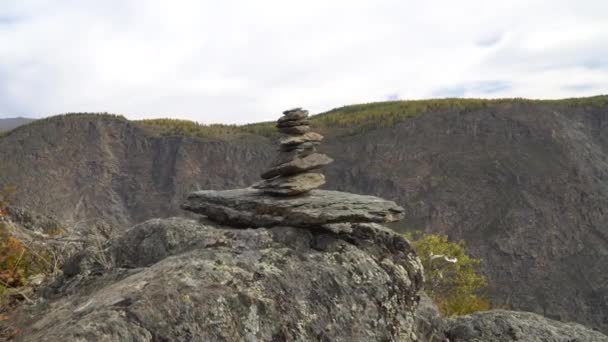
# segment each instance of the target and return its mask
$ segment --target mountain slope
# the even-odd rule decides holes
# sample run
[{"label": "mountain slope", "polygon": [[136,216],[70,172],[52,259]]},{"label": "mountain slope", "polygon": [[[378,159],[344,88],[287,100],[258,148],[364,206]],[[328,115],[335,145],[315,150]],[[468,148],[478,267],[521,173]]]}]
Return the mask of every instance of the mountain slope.
[{"label": "mountain slope", "polygon": [[260,138],[254,136],[245,143],[205,139],[193,139],[178,137],[159,137],[121,117],[109,115],[70,115],[42,120],[19,128],[0,140],[0,180],[4,183],[16,185],[19,190],[14,199],[15,203],[41,212],[55,215],[61,220],[74,222],[93,219],[101,219],[123,226],[153,217],[162,217],[176,213],[179,204],[185,193],[194,189],[219,188],[247,185],[257,177],[243,173],[244,165],[253,169],[262,169],[271,151],[258,147]]},{"label": "mountain slope", "polygon": [[9,131],[15,128],[29,123],[35,120],[33,119],[25,118],[21,117],[18,117],[14,118],[0,118],[0,133],[4,132]]},{"label": "mountain slope", "polygon": [[[497,305],[540,313],[553,318],[580,322],[608,332],[608,176],[608,97],[558,101],[498,100],[444,100],[382,103],[341,108],[312,118],[313,125],[327,137],[321,149],[337,161],[326,170],[327,188],[376,195],[396,201],[407,209],[406,220],[394,229],[418,229],[449,234],[452,239],[464,239],[473,255],[483,259],[483,269],[489,279],[491,297]],[[249,185],[258,179],[258,175],[274,155],[267,124],[246,128],[191,127],[187,130],[167,130],[165,125],[129,122],[123,118],[110,116],[72,115],[44,120],[19,128],[0,140],[0,181],[18,185],[17,204],[53,214],[61,219],[81,220],[102,218],[123,225],[154,217],[179,213],[178,204],[190,189],[223,189]]]},{"label": "mountain slope", "polygon": [[475,256],[482,258],[484,271],[489,277],[491,297],[496,304],[540,313],[556,319],[581,321],[604,330],[608,328],[608,224],[608,165],[607,161],[608,107],[574,108],[522,104],[508,105],[464,113],[446,112],[418,117],[390,128],[339,139],[328,146],[327,153],[338,158],[329,173],[329,183],[341,190],[380,194],[403,205],[410,214],[401,227],[449,234],[453,239],[464,239]]}]

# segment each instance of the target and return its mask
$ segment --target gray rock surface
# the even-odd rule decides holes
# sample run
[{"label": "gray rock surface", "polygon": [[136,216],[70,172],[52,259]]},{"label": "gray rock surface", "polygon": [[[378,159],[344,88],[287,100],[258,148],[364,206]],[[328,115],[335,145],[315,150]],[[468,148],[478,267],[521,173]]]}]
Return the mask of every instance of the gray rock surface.
[{"label": "gray rock surface", "polygon": [[234,226],[251,227],[270,227],[280,225],[300,227],[311,227],[333,223],[358,223],[365,222],[386,223],[400,220],[404,214],[404,209],[393,202],[376,197],[326,190],[314,190],[304,195],[292,197],[276,197],[270,196],[258,190],[247,188],[221,191],[199,191],[190,194],[182,205],[182,209],[204,215],[213,221]]},{"label": "gray rock surface", "polygon": [[360,224],[349,231],[334,232],[281,226],[268,229],[230,229],[181,218],[152,220],[134,227],[112,240],[104,250],[83,252],[66,264],[65,276],[43,289],[45,300],[35,305],[24,307],[8,321],[0,322],[0,327],[14,327],[20,331],[16,341],[385,341],[414,341],[414,310],[422,280],[421,266],[406,240],[389,230],[373,224]]},{"label": "gray rock surface", "polygon": [[424,292],[419,292],[419,301],[416,312],[415,318],[416,335],[421,341],[430,342],[449,342],[445,334],[448,328],[447,320],[441,316],[437,307],[431,298]]},{"label": "gray rock surface", "polygon": [[261,178],[266,179],[270,179],[279,176],[288,176],[300,173],[321,167],[330,164],[333,160],[333,159],[324,154],[314,153],[303,157],[298,157],[285,163],[273,167],[262,173]]},{"label": "gray rock surface", "polygon": [[273,167],[278,165],[283,164],[298,158],[302,158],[316,152],[314,147],[310,148],[303,149],[299,148],[295,149],[291,149],[287,151],[280,151],[275,160],[271,164]]},{"label": "gray rock surface", "polygon": [[325,178],[323,174],[312,172],[303,173],[289,176],[275,178],[256,183],[252,187],[263,191],[271,195],[290,196],[300,195],[308,192],[321,186],[325,183]]},{"label": "gray rock surface", "polygon": [[[282,152],[286,151],[299,150],[311,151],[313,152],[315,151],[317,146],[320,145],[320,142],[314,141],[309,141],[307,142],[303,142],[297,145],[281,145],[279,149]],[[310,132],[308,133],[312,133],[314,132]]]},{"label": "gray rock surface", "polygon": [[278,128],[288,127],[301,126],[307,126],[311,123],[310,122],[309,120],[294,120],[292,121],[286,121],[278,122],[276,126]]},{"label": "gray rock surface", "polygon": [[281,123],[286,121],[290,121],[306,119],[308,116],[309,112],[300,108],[294,108],[296,109],[288,110],[283,112],[283,117],[282,117],[278,119],[278,123]]},{"label": "gray rock surface", "polygon": [[448,321],[448,327],[446,335],[450,342],[508,342],[515,341],[538,342],[608,342],[608,336],[575,323],[566,323],[548,319],[533,313],[498,310],[494,310],[455,318]]},{"label": "gray rock surface", "polygon": [[442,317],[433,301],[422,291],[416,312],[415,326],[417,338],[421,341],[430,342],[513,342],[517,341],[534,342],[608,342],[608,336],[578,324],[555,321],[533,313],[501,310],[495,310],[475,313],[470,315],[448,318]]},{"label": "gray rock surface", "polygon": [[296,146],[303,143],[310,142],[319,142],[323,140],[323,136],[315,132],[309,132],[303,135],[291,136],[284,138],[280,140],[280,144],[282,148],[286,146]]},{"label": "gray rock surface", "polygon": [[44,233],[51,231],[57,232],[63,228],[60,222],[56,218],[31,211],[26,208],[14,206],[7,206],[7,211],[8,217],[15,223],[28,230],[37,231]]},{"label": "gray rock surface", "polygon": [[310,126],[306,125],[300,125],[302,126],[282,127],[278,128],[279,132],[285,134],[302,135],[308,132],[310,132]]}]

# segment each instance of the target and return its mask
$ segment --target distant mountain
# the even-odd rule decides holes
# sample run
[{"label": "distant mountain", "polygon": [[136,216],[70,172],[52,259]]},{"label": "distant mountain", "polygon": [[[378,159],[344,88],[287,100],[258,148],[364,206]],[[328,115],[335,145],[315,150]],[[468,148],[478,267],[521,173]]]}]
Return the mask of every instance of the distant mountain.
[{"label": "distant mountain", "polygon": [[3,132],[11,130],[17,127],[31,122],[35,120],[36,119],[25,118],[21,117],[17,117],[15,118],[0,118],[0,133]]},{"label": "distant mountain", "polygon": [[[489,281],[489,297],[500,307],[536,312],[555,319],[578,322],[608,332],[608,95],[591,98],[545,101],[516,99],[498,100],[459,100],[402,101],[348,106],[311,117],[312,127],[327,137],[320,149],[337,160],[325,169],[328,189],[375,195],[396,201],[406,209],[406,219],[397,229],[414,229],[447,234],[454,240],[464,240],[472,256],[483,259],[482,268]],[[272,122],[239,127],[219,125],[205,126],[178,120],[129,121],[118,116],[81,114],[43,119],[17,129],[0,139],[0,183],[16,184],[15,204],[71,221],[106,220],[124,226],[151,218],[184,214],[178,207],[186,194],[193,189],[223,189],[247,186],[255,182],[276,154]]]}]

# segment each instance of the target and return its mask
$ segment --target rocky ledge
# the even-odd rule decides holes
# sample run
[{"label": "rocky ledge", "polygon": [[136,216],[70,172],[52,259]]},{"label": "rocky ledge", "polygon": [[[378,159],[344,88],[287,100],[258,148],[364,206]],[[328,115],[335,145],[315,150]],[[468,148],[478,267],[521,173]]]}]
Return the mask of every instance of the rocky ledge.
[{"label": "rocky ledge", "polygon": [[335,191],[321,190],[313,190],[306,194],[289,197],[278,197],[267,194],[262,191],[250,188],[220,191],[199,191],[190,194],[182,205],[182,209],[204,215],[216,222],[233,226],[248,227],[270,227],[280,225],[299,227],[328,227],[328,224],[353,223],[384,223],[397,221],[403,218],[404,209],[393,202],[372,196],[367,196]]},{"label": "rocky ledge", "polygon": [[533,313],[502,310],[495,310],[448,318],[441,316],[430,298],[425,293],[420,293],[420,299],[416,314],[416,336],[420,341],[431,342],[514,342],[518,341],[533,342],[608,342],[608,336],[579,324],[555,321]]},{"label": "rocky ledge", "polygon": [[568,323],[551,320],[534,313],[499,310],[477,313],[470,315],[464,316],[449,320],[449,328],[446,333],[447,338],[452,342],[491,342],[532,341],[547,342],[551,341],[560,342],[608,342],[608,336],[575,323]]},{"label": "rocky ledge", "polygon": [[152,220],[134,227],[112,240],[101,250],[89,249],[73,257],[64,268],[64,276],[43,288],[36,305],[23,307],[17,315],[0,326],[11,327],[19,331],[15,338],[19,341],[415,341],[414,314],[418,291],[422,284],[422,267],[405,239],[374,224],[361,223],[350,233],[282,226],[252,229],[237,229],[181,218]]}]

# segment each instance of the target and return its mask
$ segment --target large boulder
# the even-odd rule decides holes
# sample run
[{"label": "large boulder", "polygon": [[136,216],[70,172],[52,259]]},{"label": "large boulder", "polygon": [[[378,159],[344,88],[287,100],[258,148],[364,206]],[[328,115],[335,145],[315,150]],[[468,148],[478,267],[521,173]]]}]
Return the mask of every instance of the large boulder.
[{"label": "large boulder", "polygon": [[414,312],[422,282],[422,269],[408,242],[400,236],[375,223],[333,224],[324,229],[313,229],[283,226],[252,229],[236,229],[184,218],[153,219],[136,226],[110,241],[104,249],[88,249],[66,263],[64,276],[41,291],[44,298],[35,305],[22,308],[10,321],[1,323],[19,329],[18,341],[415,341]]},{"label": "large boulder", "polygon": [[421,292],[418,307],[416,311],[415,330],[420,341],[437,342],[514,342],[518,341],[533,342],[608,342],[608,336],[576,323],[561,322],[549,319],[534,313],[500,310],[495,310],[448,318],[442,316],[437,307],[427,295]]},{"label": "large boulder", "polygon": [[608,336],[575,323],[566,323],[549,319],[534,313],[499,310],[495,310],[458,317],[449,321],[446,335],[451,342],[512,342],[516,341],[539,342],[608,342]]},{"label": "large boulder", "polygon": [[416,329],[416,335],[421,341],[430,342],[443,342],[448,341],[446,335],[446,331],[448,327],[447,321],[440,313],[437,307],[431,298],[426,293],[422,292],[419,295],[419,302],[417,308],[415,317]]}]

